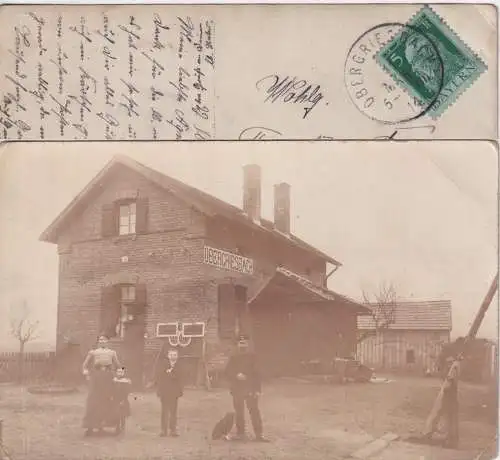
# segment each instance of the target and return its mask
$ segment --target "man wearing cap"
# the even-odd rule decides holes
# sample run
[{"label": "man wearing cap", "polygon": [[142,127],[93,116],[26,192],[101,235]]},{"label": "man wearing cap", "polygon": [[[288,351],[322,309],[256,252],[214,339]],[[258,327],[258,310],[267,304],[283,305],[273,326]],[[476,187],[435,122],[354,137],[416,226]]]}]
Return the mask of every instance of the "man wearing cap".
[{"label": "man wearing cap", "polygon": [[230,384],[230,391],[233,398],[233,403],[236,416],[236,426],[237,432],[236,439],[241,440],[245,440],[245,420],[244,413],[245,403],[249,412],[255,436],[255,440],[259,442],[264,442],[268,441],[263,437],[262,419],[258,405],[258,398],[261,392],[261,380],[257,367],[254,354],[249,351],[249,344],[248,337],[241,335],[238,339],[238,351],[230,358],[225,371]]}]

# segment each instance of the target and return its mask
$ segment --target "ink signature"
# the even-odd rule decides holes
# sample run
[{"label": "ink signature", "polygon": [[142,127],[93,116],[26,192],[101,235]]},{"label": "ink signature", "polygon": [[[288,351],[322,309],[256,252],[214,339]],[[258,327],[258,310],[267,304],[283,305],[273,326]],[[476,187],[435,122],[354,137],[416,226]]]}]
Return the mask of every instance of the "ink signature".
[{"label": "ink signature", "polygon": [[[284,134],[277,130],[260,126],[252,126],[241,131],[238,138],[240,140],[269,140],[281,137]],[[375,137],[374,140],[394,140],[400,138],[405,139],[404,133],[412,130],[423,129],[428,130],[430,135],[436,131],[436,126],[432,125],[417,125],[419,126],[398,127],[389,135]],[[338,139],[333,136],[320,134],[311,140],[334,141]]]},{"label": "ink signature", "polygon": [[[432,125],[420,125],[418,126],[400,127],[396,128],[392,134],[388,136],[378,136],[373,139],[380,140],[392,140],[396,139],[401,136],[398,135],[401,134],[410,130],[423,129],[429,130],[429,134],[433,134],[436,130],[436,126]],[[404,139],[404,134],[403,137]]]},{"label": "ink signature", "polygon": [[273,103],[277,102],[308,105],[307,107],[304,107],[304,114],[302,118],[305,119],[323,98],[320,85],[314,85],[307,82],[306,80],[288,76],[284,77],[274,74],[261,78],[256,84],[257,91],[263,89],[267,95],[265,102],[269,101]]},{"label": "ink signature", "polygon": [[282,133],[276,130],[268,128],[255,126],[257,127],[250,127],[243,130],[241,132],[238,139],[241,140],[256,140],[273,139],[279,137],[281,137]]}]

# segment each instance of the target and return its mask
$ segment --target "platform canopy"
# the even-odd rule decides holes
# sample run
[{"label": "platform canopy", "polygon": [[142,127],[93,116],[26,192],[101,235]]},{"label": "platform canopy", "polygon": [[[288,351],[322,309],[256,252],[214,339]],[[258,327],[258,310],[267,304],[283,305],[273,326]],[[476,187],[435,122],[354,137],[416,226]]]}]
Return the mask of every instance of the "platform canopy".
[{"label": "platform canopy", "polygon": [[278,299],[282,302],[301,304],[326,303],[337,306],[344,306],[355,310],[359,315],[370,313],[369,308],[345,296],[313,283],[302,276],[282,267],[277,267],[275,273],[265,281],[258,291],[248,302],[249,306],[255,306],[272,303]]}]

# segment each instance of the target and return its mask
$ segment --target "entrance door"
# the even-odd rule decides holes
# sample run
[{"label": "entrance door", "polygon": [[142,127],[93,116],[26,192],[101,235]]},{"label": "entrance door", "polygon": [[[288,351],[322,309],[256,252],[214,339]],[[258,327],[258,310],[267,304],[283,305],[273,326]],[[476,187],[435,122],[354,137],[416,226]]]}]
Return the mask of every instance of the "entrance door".
[{"label": "entrance door", "polygon": [[128,322],[125,327],[123,342],[123,365],[126,367],[128,376],[132,381],[134,388],[140,388],[143,383],[143,372],[144,350],[145,340],[144,336],[145,332],[145,325],[144,314],[137,314],[134,319]]},{"label": "entrance door", "polygon": [[135,285],[131,286],[122,286],[122,302],[121,309],[126,321],[124,325],[123,338],[123,364],[127,368],[127,372],[132,381],[134,387],[139,388],[143,386],[145,332],[146,310],[146,292],[145,285]]}]

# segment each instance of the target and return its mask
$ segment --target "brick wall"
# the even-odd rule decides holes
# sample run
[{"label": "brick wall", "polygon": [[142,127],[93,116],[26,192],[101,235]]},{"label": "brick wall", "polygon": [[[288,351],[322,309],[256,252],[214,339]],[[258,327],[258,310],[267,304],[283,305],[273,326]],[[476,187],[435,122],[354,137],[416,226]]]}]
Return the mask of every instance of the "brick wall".
[{"label": "brick wall", "polygon": [[248,290],[248,299],[253,298],[264,284],[274,273],[277,265],[281,265],[319,284],[324,280],[326,269],[325,262],[300,249],[294,249],[287,245],[282,245],[273,238],[256,233],[244,226],[221,218],[207,220],[207,235],[205,241],[207,245],[250,258],[254,260],[253,275],[248,275],[220,269],[206,265],[204,269],[207,283],[206,300],[214,314],[211,321],[207,326],[207,337],[210,365],[220,365],[220,357],[226,355],[231,348],[231,343],[226,340],[220,340],[218,333],[218,321],[217,317],[218,303],[218,284],[230,282],[245,286]]},{"label": "brick wall", "polygon": [[[204,274],[202,265],[204,224],[204,217],[180,200],[164,191],[130,170],[124,168],[112,177],[103,189],[61,235],[59,242],[60,268],[58,326],[59,336],[70,335],[76,338],[86,347],[90,347],[99,331],[101,292],[104,285],[122,282],[133,282],[144,283],[147,287],[146,331],[148,336],[146,348],[158,348],[161,344],[153,338],[157,321],[190,320],[207,320],[209,315],[208,305],[204,300]],[[147,197],[149,207],[147,233],[139,235],[101,238],[102,206],[128,194]]]},{"label": "brick wall", "polygon": [[[58,243],[60,258],[58,325],[58,340],[69,336],[81,343],[83,351],[91,347],[101,330],[100,319],[103,286],[124,282],[144,284],[146,288],[145,326],[146,330],[145,349],[149,357],[162,346],[161,340],[155,338],[157,322],[185,321],[204,321],[207,325],[206,335],[207,349],[210,356],[227,355],[232,345],[228,340],[220,340],[218,328],[218,284],[230,281],[247,286],[249,299],[254,296],[262,285],[274,272],[276,265],[282,265],[320,285],[325,279],[326,266],[325,262],[305,251],[277,241],[273,238],[252,233],[247,227],[222,219],[209,219],[175,196],[156,186],[138,174],[119,165],[81,212],[73,217],[69,226],[61,232]],[[147,230],[141,234],[102,238],[102,208],[120,198],[146,198],[148,205]],[[202,263],[204,244],[237,253],[254,259],[254,274],[250,276],[215,268]],[[120,351],[120,341],[113,343]]]}]

